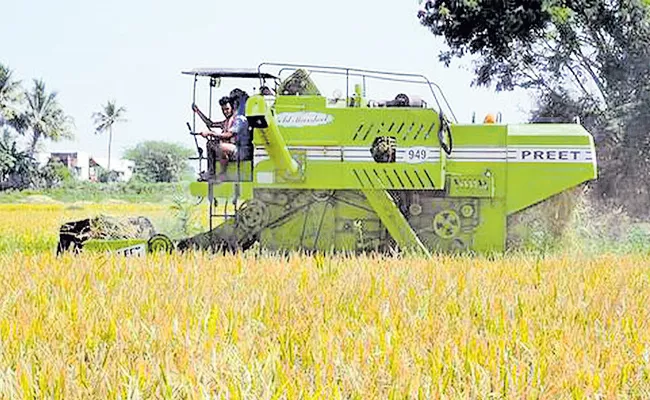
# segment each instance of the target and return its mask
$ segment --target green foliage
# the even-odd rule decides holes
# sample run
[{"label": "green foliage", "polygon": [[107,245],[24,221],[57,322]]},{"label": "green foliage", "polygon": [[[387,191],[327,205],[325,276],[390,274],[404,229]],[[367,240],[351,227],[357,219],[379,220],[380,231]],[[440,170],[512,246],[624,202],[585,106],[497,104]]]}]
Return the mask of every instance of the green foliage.
[{"label": "green foliage", "polygon": [[75,178],[73,176],[68,167],[58,160],[51,160],[40,170],[39,176],[40,175],[41,184],[47,188],[56,187],[73,182]]},{"label": "green foliage", "polygon": [[73,181],[74,177],[68,168],[59,161],[51,160],[44,166],[39,169],[38,164],[28,152],[24,151],[18,150],[15,138],[9,131],[5,129],[0,140],[0,190],[15,189],[20,190],[30,188],[49,188],[59,186]]},{"label": "green foliage", "polygon": [[20,119],[21,123],[25,130],[31,131],[31,137],[29,149],[29,154],[34,154],[39,143],[43,140],[48,139],[54,141],[73,138],[72,127],[73,121],[71,117],[65,114],[58,101],[56,92],[46,92],[45,83],[41,80],[34,80],[34,85],[30,92],[26,92],[27,104],[27,110],[21,115]]},{"label": "green foliage", "polygon": [[24,189],[37,184],[40,180],[38,168],[36,161],[26,152],[18,149],[15,138],[7,129],[4,129],[2,137],[0,137],[0,190],[11,189]]},{"label": "green foliage", "polygon": [[616,2],[601,0],[540,0],[528,1],[516,0],[505,2],[495,0],[450,2],[437,0],[426,2],[424,10],[419,13],[420,22],[435,35],[444,38],[449,50],[440,52],[439,57],[448,64],[452,59],[473,55],[478,57],[474,83],[480,85],[496,84],[497,90],[508,90],[518,86],[550,90],[571,85],[577,95],[596,96],[608,103],[621,94],[625,98],[632,89],[628,84],[638,82],[650,66],[646,65],[650,33],[647,20],[648,6],[638,1]]},{"label": "green foliage", "polygon": [[[443,37],[450,50],[440,52],[439,59],[449,65],[453,58],[479,54],[483,58],[475,70],[477,84],[484,85],[490,84],[494,76],[499,76],[498,89],[509,89],[514,86],[518,67],[523,60],[518,52],[522,45],[537,41],[544,33],[545,27],[552,20],[546,2],[540,1],[515,0],[506,2],[494,0],[480,1],[452,1],[436,0],[426,2],[424,11],[419,14],[422,22],[434,35]],[[516,59],[516,63],[507,61]]]},{"label": "green foliage", "polygon": [[647,215],[646,205],[638,199],[650,197],[650,113],[650,36],[650,9],[647,1],[634,0],[622,2],[598,0],[472,1],[449,2],[442,0],[428,1],[419,15],[420,21],[435,35],[444,38],[448,48],[438,56],[449,65],[452,59],[473,55],[476,62],[474,85],[495,85],[496,90],[509,90],[517,87],[536,90],[539,95],[539,104],[532,116],[535,121],[553,120],[570,123],[578,115],[583,125],[594,134],[598,147],[600,175],[594,195],[602,199],[613,200],[613,204],[624,204],[633,215]]},{"label": "green foliage", "polygon": [[0,191],[0,203],[14,203],[23,201],[32,196],[46,196],[56,201],[71,202],[86,201],[100,203],[108,201],[122,201],[132,203],[169,203],[173,201],[174,196],[187,191],[188,182],[164,183],[145,183],[132,181],[126,182],[103,183],[82,181],[67,181],[56,187],[44,188],[31,188]]},{"label": "green foliage", "polygon": [[185,194],[177,194],[173,196],[172,201],[171,209],[174,213],[176,225],[170,228],[169,234],[176,237],[182,237],[194,235],[200,233],[203,229],[200,220],[199,208],[191,198]]},{"label": "green foliage", "polygon": [[13,72],[6,66],[0,63],[0,127],[6,124],[10,126],[16,125],[20,109],[23,99],[23,93],[20,81],[14,80],[13,77]]},{"label": "green foliage", "polygon": [[15,141],[10,132],[6,128],[0,138],[0,180],[6,180],[11,172],[13,172],[18,160],[23,154],[17,150]]},{"label": "green foliage", "polygon": [[96,173],[97,181],[101,183],[111,183],[119,181],[119,172],[112,170],[110,171],[97,164],[94,166]]},{"label": "green foliage", "polygon": [[102,183],[110,183],[119,181],[119,172],[112,170],[111,171],[104,169],[102,169],[98,174],[98,181]]},{"label": "green foliage", "polygon": [[124,158],[135,162],[135,170],[133,180],[144,182],[176,182],[188,171],[189,167],[187,160],[193,154],[192,150],[177,144],[160,141],[147,141],[137,145],[136,147],[129,149],[125,153]]},{"label": "green foliage", "polygon": [[30,155],[20,152],[21,156],[18,158],[13,170],[9,175],[8,184],[10,188],[19,189],[25,189],[31,187],[38,186],[40,182],[39,170],[36,162]]}]

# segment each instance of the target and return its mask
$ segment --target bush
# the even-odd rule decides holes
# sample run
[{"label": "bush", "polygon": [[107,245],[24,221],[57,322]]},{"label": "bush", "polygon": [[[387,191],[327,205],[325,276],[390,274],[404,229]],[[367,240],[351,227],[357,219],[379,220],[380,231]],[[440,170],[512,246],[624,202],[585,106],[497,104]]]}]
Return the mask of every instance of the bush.
[{"label": "bush", "polygon": [[141,182],[176,182],[180,180],[185,173],[189,170],[188,159],[193,153],[192,150],[173,143],[169,143],[160,141],[147,141],[137,145],[135,148],[129,149],[125,152],[124,158],[135,162],[134,180]]},{"label": "bush", "polygon": [[51,159],[39,172],[40,178],[40,186],[47,188],[58,187],[73,182],[75,179],[67,166],[60,161]]}]

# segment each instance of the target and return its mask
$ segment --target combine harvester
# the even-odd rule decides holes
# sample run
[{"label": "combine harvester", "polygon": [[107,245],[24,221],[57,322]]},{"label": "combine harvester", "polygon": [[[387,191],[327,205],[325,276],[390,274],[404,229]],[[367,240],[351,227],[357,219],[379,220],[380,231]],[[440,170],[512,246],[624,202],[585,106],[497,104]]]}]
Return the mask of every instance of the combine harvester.
[{"label": "combine harvester", "polygon": [[[261,248],[272,250],[334,251],[351,252],[406,250],[422,253],[467,251],[500,252],[506,249],[507,217],[598,176],[593,138],[579,123],[505,125],[497,123],[458,124],[439,87],[423,76],[334,67],[265,63],[251,70],[197,69],[183,73],[194,77],[193,104],[197,98],[197,81],[208,79],[210,116],[213,110],[213,90],[225,78],[253,79],[257,87],[240,107],[249,122],[249,135],[237,143],[241,156],[229,162],[224,180],[191,183],[190,193],[209,201],[209,230],[199,235],[174,242],[164,235],[141,229],[139,238],[113,237],[100,230],[92,234],[87,220],[66,224],[61,231],[60,251],[70,247],[134,254],[157,250],[167,251],[192,249],[242,251],[259,242]],[[421,99],[399,89],[390,100],[370,100],[365,97],[367,82],[373,79],[419,86],[432,96],[435,109]],[[353,84],[354,90],[331,100],[322,95],[311,79],[316,73],[340,78],[349,89],[352,78],[363,83]],[[200,170],[206,158],[198,141],[195,112],[190,130],[197,147]],[[86,237],[78,239],[80,222],[86,229]],[[448,111],[444,112],[439,95]],[[265,72],[271,67],[278,73]],[[209,119],[199,111],[200,118]]]}]

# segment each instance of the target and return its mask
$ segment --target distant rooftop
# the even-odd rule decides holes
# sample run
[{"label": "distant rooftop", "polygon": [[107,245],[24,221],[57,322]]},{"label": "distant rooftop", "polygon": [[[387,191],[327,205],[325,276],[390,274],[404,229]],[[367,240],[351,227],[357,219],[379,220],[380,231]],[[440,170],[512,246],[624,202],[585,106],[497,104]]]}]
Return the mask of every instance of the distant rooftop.
[{"label": "distant rooftop", "polygon": [[[134,167],[135,163],[131,160],[116,158],[111,157],[111,170],[115,170],[119,172],[123,172],[129,169]],[[91,161],[103,168],[107,168],[108,164],[108,157],[91,157]]]},{"label": "distant rooftop", "polygon": [[268,78],[275,79],[275,76],[268,73],[261,72],[256,69],[248,68],[250,69],[230,68],[196,68],[191,70],[182,72],[182,74],[191,75],[206,76],[216,78],[222,77],[237,78],[262,78],[266,79]]}]

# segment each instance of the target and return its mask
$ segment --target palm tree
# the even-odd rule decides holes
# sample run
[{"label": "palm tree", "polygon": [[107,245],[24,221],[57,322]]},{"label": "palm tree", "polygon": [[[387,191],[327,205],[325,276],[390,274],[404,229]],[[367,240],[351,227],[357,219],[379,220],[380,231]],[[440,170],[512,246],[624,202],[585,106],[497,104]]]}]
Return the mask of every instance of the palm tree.
[{"label": "palm tree", "polygon": [[26,130],[32,131],[32,136],[28,152],[32,157],[40,140],[45,139],[49,139],[56,142],[65,139],[69,139],[73,138],[72,127],[73,122],[71,117],[65,115],[58,101],[56,92],[47,93],[43,80],[35,80],[33,89],[26,93],[27,105],[26,112],[21,117],[22,122]]},{"label": "palm tree", "polygon": [[0,63],[0,127],[6,123],[13,125],[17,118],[18,114],[18,107],[22,100],[21,82],[14,80],[12,76],[13,72],[6,66]]},{"label": "palm tree", "polygon": [[96,130],[96,134],[100,134],[108,130],[109,134],[108,153],[108,162],[107,169],[110,173],[111,148],[112,140],[112,126],[117,122],[123,122],[127,119],[122,118],[126,110],[124,107],[117,107],[114,100],[112,101],[108,101],[106,105],[104,105],[102,111],[93,113],[93,117],[95,120]]}]

